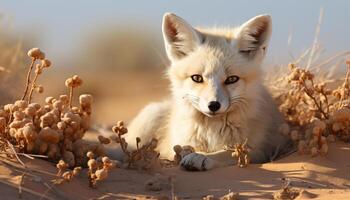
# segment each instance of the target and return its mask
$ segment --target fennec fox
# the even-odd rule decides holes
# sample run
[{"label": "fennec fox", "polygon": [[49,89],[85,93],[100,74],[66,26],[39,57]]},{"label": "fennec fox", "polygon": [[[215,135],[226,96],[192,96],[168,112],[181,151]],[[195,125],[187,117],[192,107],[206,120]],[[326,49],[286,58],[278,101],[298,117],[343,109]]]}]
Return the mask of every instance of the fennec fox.
[{"label": "fennec fox", "polygon": [[278,133],[278,127],[282,122],[282,118],[273,100],[262,83],[260,67],[266,52],[271,33],[272,24],[270,16],[266,15],[256,16],[237,28],[232,29],[228,28],[198,29],[191,27],[186,21],[172,13],[165,13],[162,28],[167,56],[171,62],[167,74],[171,82],[172,99],[164,102],[153,103],[145,107],[132,122],[129,126],[128,143],[133,144],[137,136],[146,141],[154,137],[159,140],[159,150],[162,157],[173,158],[173,145],[190,145],[196,149],[197,153],[189,154],[182,159],[181,166],[186,169],[193,170],[207,170],[217,166],[223,166],[235,163],[231,156],[231,152],[223,150],[224,146],[232,146],[247,139],[250,150],[250,159],[252,163],[263,163],[269,161],[272,156],[290,142],[288,139]]}]

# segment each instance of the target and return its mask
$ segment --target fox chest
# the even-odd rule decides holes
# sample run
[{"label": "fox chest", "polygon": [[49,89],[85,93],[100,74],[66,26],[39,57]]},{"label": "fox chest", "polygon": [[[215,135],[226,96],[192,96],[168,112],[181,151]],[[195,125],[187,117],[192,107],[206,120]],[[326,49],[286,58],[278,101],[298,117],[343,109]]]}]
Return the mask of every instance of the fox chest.
[{"label": "fox chest", "polygon": [[221,150],[227,146],[231,147],[238,142],[242,142],[246,138],[244,128],[241,124],[234,124],[224,120],[212,120],[210,121],[206,121],[199,123],[195,123],[189,126],[188,134],[186,140],[186,144],[187,143],[194,147],[198,151],[208,152],[212,152]]}]

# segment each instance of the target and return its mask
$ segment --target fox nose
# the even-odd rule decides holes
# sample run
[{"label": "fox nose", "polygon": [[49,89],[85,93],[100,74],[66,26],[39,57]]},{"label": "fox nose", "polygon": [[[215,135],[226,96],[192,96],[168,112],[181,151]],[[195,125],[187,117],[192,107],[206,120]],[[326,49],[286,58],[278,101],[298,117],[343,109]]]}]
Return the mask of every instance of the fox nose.
[{"label": "fox nose", "polygon": [[209,101],[208,107],[210,111],[215,112],[219,110],[221,106],[219,102],[217,101],[211,101],[210,103]]}]

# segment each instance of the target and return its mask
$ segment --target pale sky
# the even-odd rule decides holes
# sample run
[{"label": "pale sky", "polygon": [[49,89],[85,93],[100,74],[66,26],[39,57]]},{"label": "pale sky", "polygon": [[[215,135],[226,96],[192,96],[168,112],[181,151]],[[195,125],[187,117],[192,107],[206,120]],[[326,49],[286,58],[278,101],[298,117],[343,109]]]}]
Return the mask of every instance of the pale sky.
[{"label": "pale sky", "polygon": [[42,39],[38,45],[49,53],[65,58],[69,58],[69,56],[79,44],[80,40],[84,34],[105,24],[112,26],[118,26],[122,24],[148,29],[155,33],[155,39],[161,39],[161,20],[164,12],[174,12],[194,25],[205,26],[217,25],[236,26],[256,15],[267,13],[271,15],[273,20],[273,32],[268,59],[271,63],[287,62],[289,58],[287,48],[288,34],[292,33],[293,37],[291,43],[292,52],[297,55],[312,44],[318,19],[320,8],[324,7],[324,19],[322,23],[319,42],[327,49],[327,55],[350,49],[350,28],[349,24],[350,16],[350,1],[331,0],[325,1],[310,0],[306,1],[281,0],[250,0],[233,1],[185,0],[170,1],[164,0],[142,1],[129,0],[125,1],[99,0],[77,0],[73,1],[63,0],[58,1],[38,0],[23,1],[15,0],[1,0],[0,5],[0,13],[11,20],[12,26],[25,38],[24,29],[39,30]]}]

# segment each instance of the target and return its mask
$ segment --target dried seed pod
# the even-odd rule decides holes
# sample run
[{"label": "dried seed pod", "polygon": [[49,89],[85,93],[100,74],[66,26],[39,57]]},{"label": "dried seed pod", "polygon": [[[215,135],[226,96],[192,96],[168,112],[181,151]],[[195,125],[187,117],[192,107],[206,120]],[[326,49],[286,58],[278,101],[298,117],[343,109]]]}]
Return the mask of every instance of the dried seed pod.
[{"label": "dried seed pod", "polygon": [[35,74],[42,74],[43,68],[42,69],[41,65],[38,64],[36,65]]},{"label": "dried seed pod", "polygon": [[73,175],[71,171],[67,171],[62,174],[62,178],[67,181],[70,181],[73,177]]},{"label": "dried seed pod", "polygon": [[103,163],[110,163],[111,161],[107,156],[103,156],[105,157],[101,157],[103,158],[101,159]]},{"label": "dried seed pod", "polygon": [[180,154],[182,150],[182,147],[179,145],[175,145],[173,148],[173,149],[176,154]]},{"label": "dried seed pod", "polygon": [[68,78],[67,80],[66,78],[65,85],[67,87],[73,87],[73,79],[72,78]]},{"label": "dried seed pod", "polygon": [[104,168],[98,170],[96,170],[95,174],[97,182],[98,181],[100,181],[106,179],[108,176],[108,170]]},{"label": "dried seed pod", "polygon": [[39,135],[40,139],[44,141],[45,142],[53,144],[57,144],[61,138],[61,134],[54,130],[48,127],[46,127],[40,130]]},{"label": "dried seed pod", "polygon": [[55,115],[53,113],[49,112],[47,113],[46,113],[42,116],[40,118],[41,121],[40,126],[42,128],[46,128],[44,127],[51,126],[55,121]]},{"label": "dried seed pod", "polygon": [[79,175],[82,169],[82,167],[76,167],[72,170],[74,171],[72,172],[74,177]]},{"label": "dried seed pod", "polygon": [[93,99],[92,95],[88,94],[82,94],[81,96],[80,94],[79,101],[81,106],[84,107],[90,107],[92,105]]},{"label": "dried seed pod", "polygon": [[118,121],[117,124],[118,127],[124,126],[124,122],[122,121]]},{"label": "dried seed pod", "polygon": [[181,162],[182,158],[181,154],[182,150],[182,147],[180,145],[176,145],[173,147],[174,153],[175,151],[174,159],[174,163],[177,165]]},{"label": "dried seed pod", "polygon": [[24,112],[27,116],[34,117],[36,114],[36,110],[37,112],[36,108],[32,106],[28,106],[24,111]]},{"label": "dried seed pod", "polygon": [[35,131],[34,126],[33,124],[29,124],[25,125],[22,129],[22,130],[24,137],[28,143],[30,142],[34,142],[37,136],[37,132]]},{"label": "dried seed pod", "polygon": [[45,98],[45,102],[48,104],[52,104],[55,99],[56,98],[50,96]]},{"label": "dried seed pod", "polygon": [[182,158],[187,155],[191,153],[195,152],[195,150],[192,146],[188,145],[184,145],[186,146],[182,146],[182,150],[180,154],[182,157]]},{"label": "dried seed pod", "polygon": [[111,142],[110,139],[105,137],[101,135],[100,136],[99,134],[98,139],[101,144],[109,144]]},{"label": "dried seed pod", "polygon": [[62,111],[64,106],[63,102],[60,100],[56,100],[53,104],[53,108],[55,108],[60,111]]},{"label": "dried seed pod", "polygon": [[23,130],[21,129],[17,129],[16,133],[15,134],[15,138],[17,142],[20,142],[23,138],[24,140]]},{"label": "dried seed pod", "polygon": [[40,93],[40,94],[44,92],[44,87],[42,85],[38,85],[35,87],[35,91],[38,93]]},{"label": "dried seed pod", "polygon": [[87,164],[89,168],[89,170],[94,171],[96,169],[97,169],[98,164],[95,159],[89,159]]},{"label": "dried seed pod", "polygon": [[67,126],[65,122],[61,121],[57,123],[57,128],[60,130],[65,130]]},{"label": "dried seed pod", "polygon": [[17,100],[14,105],[18,107],[23,110],[28,106],[28,102],[23,100]]},{"label": "dried seed pod", "polygon": [[64,171],[68,168],[68,164],[63,160],[60,160],[56,165],[56,169],[57,167],[58,171],[57,175],[60,176],[63,174],[63,170]]},{"label": "dried seed pod", "polygon": [[15,111],[13,114],[15,120],[19,120],[18,121],[23,119],[25,116],[25,114],[21,111]]},{"label": "dried seed pod", "polygon": [[60,95],[59,99],[62,101],[64,105],[68,105],[69,101],[69,99],[68,95]]},{"label": "dried seed pod", "polygon": [[39,110],[41,107],[41,105],[37,103],[32,103],[28,105],[28,107],[32,107],[36,109],[37,110]]},{"label": "dried seed pod", "polygon": [[73,87],[77,87],[81,86],[83,82],[81,78],[77,75],[75,75],[72,77],[73,81],[73,85],[74,83]]},{"label": "dried seed pod", "polygon": [[86,155],[89,159],[93,159],[94,157],[94,153],[92,151],[88,151]]},{"label": "dried seed pod", "polygon": [[79,114],[80,113],[80,109],[77,107],[72,107],[71,110],[74,114]]},{"label": "dried seed pod", "polygon": [[119,128],[119,134],[123,135],[127,133],[128,131],[129,130],[125,127],[121,126]]},{"label": "dried seed pod", "polygon": [[24,117],[26,118],[22,119],[22,121],[24,125],[29,124],[27,123],[33,124],[33,122],[32,118],[28,117]]},{"label": "dried seed pod", "polygon": [[27,54],[28,56],[33,58],[36,59],[45,59],[45,54],[38,48],[33,48],[29,50]]},{"label": "dried seed pod", "polygon": [[15,128],[10,128],[9,133],[11,137],[15,137],[15,135],[17,131],[17,129]]},{"label": "dried seed pod", "polygon": [[51,62],[49,59],[43,59],[41,65],[46,68],[50,67],[52,63]]},{"label": "dried seed pod", "polygon": [[23,122],[22,121],[18,121],[14,120],[16,121],[11,122],[9,126],[11,128],[19,129],[20,128],[24,126]]}]

